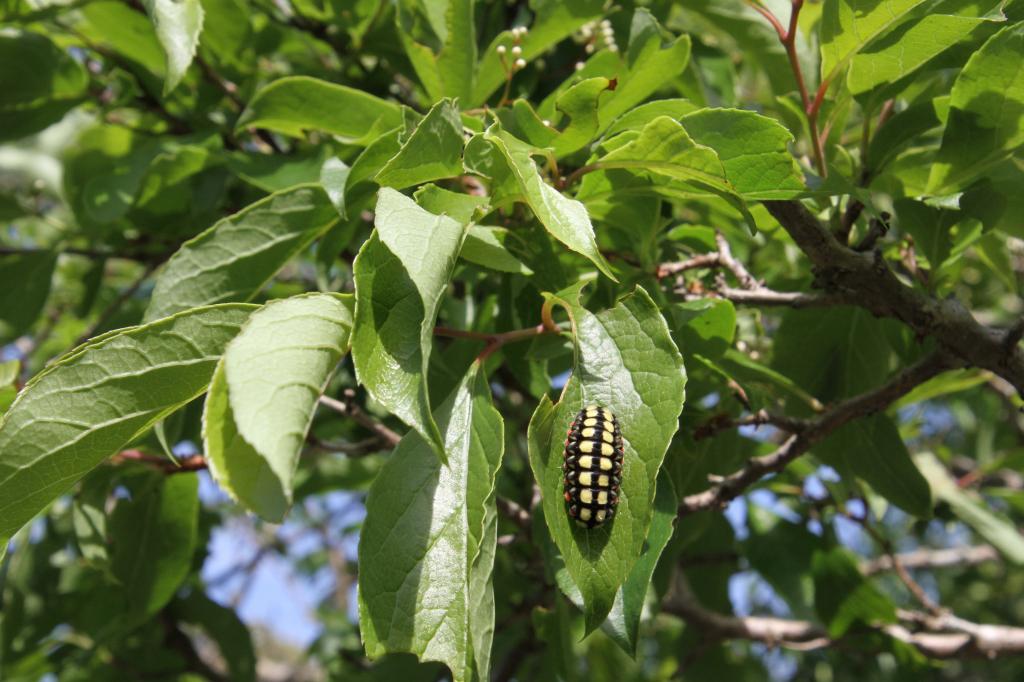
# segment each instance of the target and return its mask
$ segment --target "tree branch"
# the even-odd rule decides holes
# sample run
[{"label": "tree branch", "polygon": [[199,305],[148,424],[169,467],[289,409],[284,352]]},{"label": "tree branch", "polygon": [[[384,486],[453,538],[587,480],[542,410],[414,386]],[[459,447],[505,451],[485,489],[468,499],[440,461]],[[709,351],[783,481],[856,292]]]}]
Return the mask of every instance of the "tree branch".
[{"label": "tree branch", "polygon": [[[940,549],[922,548],[897,555],[902,566],[906,569],[931,569],[958,566],[970,566],[992,561],[1000,561],[1000,555],[994,548],[988,545],[980,545]],[[861,563],[860,568],[862,573],[869,576],[894,569],[893,562],[889,556],[885,555]]]},{"label": "tree branch", "polygon": [[1024,351],[1015,345],[1007,349],[1007,342],[1015,332],[991,328],[979,323],[959,301],[950,298],[939,301],[901,282],[879,253],[859,253],[841,245],[825,227],[798,201],[773,201],[764,201],[765,208],[776,218],[814,265],[816,285],[845,303],[862,307],[878,316],[898,319],[915,331],[919,337],[932,337],[948,352],[967,365],[988,369],[1010,382],[1018,392],[1024,394]]},{"label": "tree branch", "polygon": [[920,384],[954,366],[945,354],[936,353],[903,370],[881,387],[839,403],[819,416],[807,422],[805,427],[788,438],[772,453],[750,459],[745,467],[719,480],[707,490],[684,497],[678,508],[679,517],[698,511],[723,508],[750,486],[769,474],[778,472],[834,431],[854,419],[882,410]]},{"label": "tree branch", "polygon": [[349,417],[375,434],[390,447],[396,446],[403,437],[399,434],[364,412],[354,401],[355,393],[352,389],[346,389],[343,394],[343,400],[338,400],[325,395],[320,396],[319,402],[342,415]]},{"label": "tree branch", "polygon": [[[926,656],[938,659],[968,658],[981,656],[991,658],[1024,653],[1024,628],[973,623],[949,614],[933,616],[900,610],[899,619],[911,622],[915,627],[914,631],[901,624],[879,624],[871,627],[893,638],[913,646]],[[670,600],[662,610],[702,629],[706,635],[720,639],[740,639],[759,642],[771,647],[778,646],[804,651],[832,646],[837,643],[820,625],[807,621],[758,616],[738,617],[721,614],[704,608],[690,594]]]}]

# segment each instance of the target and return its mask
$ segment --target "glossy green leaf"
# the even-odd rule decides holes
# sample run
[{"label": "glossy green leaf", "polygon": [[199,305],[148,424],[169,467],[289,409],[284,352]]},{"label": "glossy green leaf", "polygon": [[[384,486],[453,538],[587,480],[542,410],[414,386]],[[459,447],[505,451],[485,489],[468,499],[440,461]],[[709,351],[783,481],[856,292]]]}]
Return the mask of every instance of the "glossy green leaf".
[{"label": "glossy green leaf", "polygon": [[55,253],[44,251],[28,252],[0,257],[0,340],[10,340],[28,331],[41,313],[49,295],[57,257]]},{"label": "glossy green leaf", "polygon": [[937,499],[949,504],[955,514],[983,538],[997,548],[1006,559],[1016,565],[1024,564],[1024,537],[1013,522],[990,508],[989,503],[976,494],[962,489],[952,477],[942,462],[929,452],[915,454],[915,463],[928,481]]},{"label": "glossy green leaf", "polygon": [[861,574],[856,560],[848,550],[840,547],[814,552],[811,566],[815,590],[815,607],[829,634],[833,638],[840,637],[857,623],[870,624],[896,622],[896,610],[894,604],[865,578]]},{"label": "glossy green leaf", "polygon": [[866,92],[876,87],[895,82],[919,68],[929,60],[969,36],[981,23],[1004,20],[1000,12],[985,14],[1002,2],[965,3],[960,0],[946,0],[919,16],[913,16],[883,38],[875,41],[863,48],[853,57],[847,83],[851,92],[855,94]]},{"label": "glossy green leaf", "polygon": [[347,218],[346,199],[346,186],[351,171],[350,167],[338,158],[332,158],[325,161],[320,169],[319,178],[320,184],[324,189],[341,218]]},{"label": "glossy green leaf", "polygon": [[183,78],[195,55],[203,25],[204,13],[200,0],[142,0],[143,5],[148,13],[166,57],[166,77],[163,90],[165,95],[173,90]]},{"label": "glossy green leaf", "polygon": [[303,137],[306,130],[321,130],[355,144],[366,144],[383,132],[402,125],[402,114],[398,105],[356,89],[304,76],[294,76],[279,79],[259,90],[249,103],[238,122],[237,128],[258,127],[276,131],[295,137]]},{"label": "glossy green leaf", "polygon": [[3,418],[0,437],[0,544],[93,468],[163,418],[205,391],[221,354],[255,306],[232,304],[194,309],[153,323],[109,333],[75,349],[32,379]]},{"label": "glossy green leaf", "polygon": [[144,319],[153,320],[200,305],[250,299],[289,260],[337,221],[338,215],[324,190],[318,184],[291,188],[269,196],[220,221],[183,245],[166,264],[158,278]]},{"label": "glossy green leaf", "polygon": [[252,315],[228,346],[215,373],[205,405],[203,421],[204,449],[213,476],[220,486],[250,510],[267,520],[280,523],[291,503],[296,467],[319,399],[341,356],[347,352],[352,322],[352,296],[325,294],[308,294],[271,302]]},{"label": "glossy green leaf", "polygon": [[574,251],[590,259],[600,271],[612,280],[617,281],[608,263],[598,248],[590,219],[583,204],[566,196],[544,181],[531,155],[532,149],[520,141],[500,131],[485,133],[484,138],[491,143],[507,166],[507,170],[522,197],[550,234]]},{"label": "glossy green leaf", "polygon": [[440,457],[444,457],[443,440],[431,414],[426,372],[433,344],[433,329],[442,296],[452,275],[466,232],[465,225],[445,216],[437,216],[422,209],[412,200],[394,190],[383,188],[379,193],[375,213],[375,231],[359,252],[354,265],[356,297],[355,327],[352,336],[352,352],[358,379],[379,403],[415,429],[434,447]]},{"label": "glossy green leaf", "polygon": [[503,456],[503,420],[492,404],[485,377],[476,364],[435,414],[443,435],[448,464],[440,464],[430,445],[412,430],[401,441],[371,487],[359,547],[359,592],[361,635],[368,654],[373,659],[392,652],[411,652],[424,661],[441,661],[450,667],[454,680],[488,679],[490,650],[494,629],[494,607],[491,580],[496,542],[495,477]]},{"label": "glossy green leaf", "polygon": [[970,59],[957,77],[951,92],[949,117],[940,148],[928,178],[928,193],[935,195],[946,195],[961,189],[1024,144],[1024,61],[1020,58],[1024,50],[1024,25],[1019,23],[1003,29],[987,41]]},{"label": "glossy green leaf", "polygon": [[421,207],[434,214],[448,216],[459,222],[470,223],[474,221],[475,217],[487,211],[489,207],[487,197],[454,192],[444,189],[433,184],[428,184],[418,189],[414,194],[414,198]]},{"label": "glossy green leaf", "polygon": [[110,533],[112,545],[111,572],[122,585],[129,612],[139,620],[153,615],[165,606],[189,573],[196,544],[199,506],[198,479],[195,475],[162,476],[158,474],[142,493],[132,499],[119,501],[110,520]]},{"label": "glossy green leaf", "polygon": [[[431,99],[437,101],[444,97],[456,97],[465,102],[471,101],[473,97],[477,59],[476,29],[473,0],[430,0],[423,2],[397,2],[398,32],[410,61]],[[417,17],[420,13],[425,15],[429,36],[423,36],[423,41],[416,39]],[[435,43],[441,47],[436,53],[428,43]]]},{"label": "glossy green leaf", "polygon": [[933,505],[931,489],[914,462],[901,437],[895,423],[885,414],[877,414],[855,420],[838,429],[815,448],[815,452],[826,462],[842,472],[851,472],[868,483],[875,491],[903,510],[920,518],[930,518]]},{"label": "glossy green leaf", "polygon": [[831,81],[844,66],[869,42],[894,26],[924,0],[874,0],[868,3],[859,3],[855,0],[826,0],[822,9],[820,34],[821,48],[821,77],[823,81]]},{"label": "glossy green leaf", "polygon": [[654,119],[664,116],[678,120],[684,116],[699,110],[698,106],[686,99],[658,99],[638,106],[619,116],[604,133],[605,138],[609,138],[619,133],[631,130],[639,130],[643,128]]},{"label": "glossy green leaf", "polygon": [[462,164],[463,137],[461,119],[457,106],[448,98],[434,105],[423,119],[419,122],[398,153],[385,164],[375,178],[380,185],[399,189],[431,181],[460,175],[463,171]]},{"label": "glossy green leaf", "polygon": [[713,148],[724,168],[726,177],[737,192],[747,199],[779,199],[796,197],[806,190],[801,171],[788,147],[793,140],[792,135],[776,121],[748,110],[707,108],[684,116],[679,121],[695,143]]},{"label": "glossy green leaf", "polygon": [[474,225],[470,229],[466,237],[460,256],[464,260],[501,272],[515,273],[525,275],[530,275],[534,272],[528,267],[506,247],[505,242],[514,238],[511,232],[504,228]]},{"label": "glossy green leaf", "polygon": [[89,79],[81,64],[43,35],[25,31],[12,30],[0,35],[0,92],[4,93],[0,101],[0,142],[19,139],[37,132],[60,120],[66,112],[84,100]]},{"label": "glossy green leaf", "polygon": [[[677,120],[663,116],[650,121],[636,136],[597,160],[593,165],[601,170],[626,169],[649,178],[654,185],[677,180],[722,197],[745,216],[750,216],[744,202],[727,178],[725,169],[716,152],[709,147],[696,143]],[[605,173],[593,172],[584,177],[577,196],[584,201],[616,190]]]},{"label": "glossy green leaf", "polygon": [[729,300],[708,298],[675,304],[667,308],[666,312],[673,337],[685,357],[698,354],[707,358],[714,358],[723,354],[732,344],[736,331],[736,310]]},{"label": "glossy green leaf", "polygon": [[[613,307],[595,315],[578,305],[578,288],[570,289],[555,300],[570,310],[576,336],[576,365],[557,405],[543,397],[531,420],[528,435],[531,468],[541,489],[546,523],[584,600],[584,611],[588,633],[602,623],[613,606],[616,594],[636,564],[651,524],[656,478],[669,443],[678,426],[678,417],[684,402],[686,376],[681,357],[658,310],[645,291],[639,288]],[[625,459],[620,499],[615,518],[609,523],[590,530],[577,526],[568,516],[562,494],[563,433],[578,410],[588,404],[604,405],[618,417],[625,445]]]}]

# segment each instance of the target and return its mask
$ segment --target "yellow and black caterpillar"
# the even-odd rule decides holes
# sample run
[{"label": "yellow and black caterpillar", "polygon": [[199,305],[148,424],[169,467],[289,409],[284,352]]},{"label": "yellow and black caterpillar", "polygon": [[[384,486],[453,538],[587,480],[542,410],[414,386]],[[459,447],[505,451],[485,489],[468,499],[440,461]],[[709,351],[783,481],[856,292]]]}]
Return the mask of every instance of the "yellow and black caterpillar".
[{"label": "yellow and black caterpillar", "polygon": [[624,456],[623,442],[619,425],[615,415],[607,408],[591,405],[580,411],[568,429],[565,443],[563,469],[564,473],[564,497],[568,506],[568,513],[580,525],[591,529],[613,518],[618,500]]}]

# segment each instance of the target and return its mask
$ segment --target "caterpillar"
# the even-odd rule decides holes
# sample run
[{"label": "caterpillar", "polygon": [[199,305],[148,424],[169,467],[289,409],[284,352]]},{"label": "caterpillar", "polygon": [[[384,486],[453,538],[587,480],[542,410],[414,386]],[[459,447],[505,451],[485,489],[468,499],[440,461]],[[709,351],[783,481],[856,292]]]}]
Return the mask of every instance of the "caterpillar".
[{"label": "caterpillar", "polygon": [[624,454],[622,437],[618,421],[614,414],[606,408],[591,404],[578,412],[568,430],[563,452],[564,494],[568,513],[581,527],[594,528],[613,518],[618,501]]}]

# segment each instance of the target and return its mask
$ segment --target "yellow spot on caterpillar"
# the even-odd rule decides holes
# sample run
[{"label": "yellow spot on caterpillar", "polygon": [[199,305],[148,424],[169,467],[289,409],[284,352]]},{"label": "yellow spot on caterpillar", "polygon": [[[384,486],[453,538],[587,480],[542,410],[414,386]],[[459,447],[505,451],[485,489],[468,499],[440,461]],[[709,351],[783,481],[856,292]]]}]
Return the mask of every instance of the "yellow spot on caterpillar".
[{"label": "yellow spot on caterpillar", "polygon": [[[597,484],[599,487],[608,488],[610,483],[608,475],[600,475]],[[590,483],[590,476],[588,473],[588,478],[587,485],[591,484]]]},{"label": "yellow spot on caterpillar", "polygon": [[594,443],[589,441],[582,441],[579,445],[580,451],[584,453],[592,453],[593,451]]},{"label": "yellow spot on caterpillar", "polygon": [[581,456],[578,461],[579,469],[589,469],[592,467],[593,457],[589,456]]},{"label": "yellow spot on caterpillar", "polygon": [[593,496],[591,490],[587,489],[580,490],[579,498],[581,502],[588,504],[593,503]]},{"label": "yellow spot on caterpillar", "polygon": [[613,435],[610,431],[606,430],[602,432],[602,438],[605,442],[610,444],[613,443]]},{"label": "yellow spot on caterpillar", "polygon": [[580,519],[584,521],[590,520],[591,516],[591,510],[588,508],[582,508],[580,511]]},{"label": "yellow spot on caterpillar", "polygon": [[584,438],[591,438],[595,436],[596,430],[593,428],[584,428],[581,432],[581,436]]},{"label": "yellow spot on caterpillar", "polygon": [[602,522],[606,519],[607,513],[605,509],[601,509],[596,512],[596,519],[598,522]]},{"label": "yellow spot on caterpillar", "polygon": [[583,426],[588,427],[593,427],[597,425],[597,419],[595,418],[588,418],[583,422]]},{"label": "yellow spot on caterpillar", "polygon": [[600,414],[599,410],[593,408],[590,409],[589,408],[585,414],[585,418],[597,418]]},{"label": "yellow spot on caterpillar", "polygon": [[602,443],[601,450],[601,454],[607,456],[613,456],[614,452],[613,446],[607,443]]},{"label": "yellow spot on caterpillar", "polygon": [[[597,500],[598,504],[603,505],[607,504],[608,500],[608,493],[602,490],[598,492]],[[591,491],[586,491],[589,492]]]},{"label": "yellow spot on caterpillar", "polygon": [[612,469],[612,460],[608,458],[603,458],[599,458],[599,465],[600,469],[604,471],[608,471]]},{"label": "yellow spot on caterpillar", "polygon": [[[580,485],[585,486],[590,486],[592,483],[592,474],[588,471],[586,472],[581,472],[579,475],[579,481]],[[602,476],[603,479],[607,480],[607,476]]]}]

